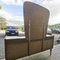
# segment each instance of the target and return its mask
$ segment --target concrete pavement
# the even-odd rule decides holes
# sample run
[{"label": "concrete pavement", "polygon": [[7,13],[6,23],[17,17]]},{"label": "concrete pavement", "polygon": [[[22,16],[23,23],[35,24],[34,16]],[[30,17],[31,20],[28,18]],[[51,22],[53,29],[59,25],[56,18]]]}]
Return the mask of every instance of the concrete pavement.
[{"label": "concrete pavement", "polygon": [[30,56],[24,57],[16,60],[60,60],[60,43],[59,45],[55,45],[53,48],[52,55],[50,57],[50,51],[48,50],[45,51],[40,53],[34,54]]},{"label": "concrete pavement", "polygon": [[[2,32],[1,30],[0,35],[0,59],[4,58],[5,56],[5,55],[4,52],[5,54],[4,50],[5,46],[4,48],[4,44],[5,32]],[[59,44],[55,41],[59,38],[57,37],[60,37],[60,34],[56,35],[58,34],[54,34],[54,44],[56,45]],[[19,32],[20,36],[24,35],[26,33],[23,32]]]},{"label": "concrete pavement", "polygon": [[[52,55],[50,57],[50,50],[47,50],[43,52],[38,53],[28,56],[21,58],[15,60],[60,60],[60,43],[59,45],[55,45],[53,48]],[[4,60],[6,59],[2,59],[0,60]]]}]

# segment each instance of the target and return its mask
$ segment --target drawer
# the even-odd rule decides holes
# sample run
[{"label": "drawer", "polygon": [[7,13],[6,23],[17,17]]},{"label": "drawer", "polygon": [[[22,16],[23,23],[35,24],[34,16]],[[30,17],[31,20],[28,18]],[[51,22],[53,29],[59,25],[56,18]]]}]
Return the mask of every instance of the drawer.
[{"label": "drawer", "polygon": [[50,38],[43,40],[43,50],[45,50],[53,48],[53,44],[54,40],[53,38]]},{"label": "drawer", "polygon": [[30,41],[29,48],[29,54],[32,54],[40,52],[42,49],[42,40],[38,40],[40,41],[36,40],[34,41]]}]

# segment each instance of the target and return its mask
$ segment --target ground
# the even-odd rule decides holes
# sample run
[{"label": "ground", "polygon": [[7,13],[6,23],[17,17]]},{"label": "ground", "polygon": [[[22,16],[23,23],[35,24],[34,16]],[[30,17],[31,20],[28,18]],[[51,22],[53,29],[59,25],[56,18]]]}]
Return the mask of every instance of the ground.
[{"label": "ground", "polygon": [[[3,59],[5,56],[4,52],[5,54],[4,50],[5,48],[4,44],[5,32],[0,32],[0,59]],[[59,36],[60,38],[60,34],[53,34],[54,36],[54,45],[55,45],[59,44],[56,42],[58,38]],[[22,32],[20,32],[21,34],[19,35],[23,35]],[[36,60],[37,60],[37,59],[36,58]]]},{"label": "ground", "polygon": [[53,48],[51,57],[50,55],[50,50],[47,50],[43,52],[38,53],[25,57],[18,59],[16,60],[60,60],[60,44],[59,45],[55,45]]}]

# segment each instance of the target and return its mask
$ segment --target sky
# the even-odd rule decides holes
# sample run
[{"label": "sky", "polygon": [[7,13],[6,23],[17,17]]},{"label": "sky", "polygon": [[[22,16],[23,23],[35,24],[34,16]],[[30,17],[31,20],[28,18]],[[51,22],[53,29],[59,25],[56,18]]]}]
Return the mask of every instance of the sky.
[{"label": "sky", "polygon": [[22,1],[16,0],[18,1],[14,0],[0,0],[0,6],[2,6],[2,9],[0,9],[0,16],[4,17],[5,18],[6,18],[7,25],[20,25],[24,23],[23,18],[23,1],[21,0]]},{"label": "sky", "polygon": [[40,5],[46,8],[50,11],[49,23],[47,24],[51,25],[55,24],[60,23],[60,0],[0,0],[0,6],[2,6],[2,9],[0,9],[0,16],[4,17],[5,18],[6,18],[7,25],[23,25],[24,23],[23,10],[23,5],[24,1],[30,1]]},{"label": "sky", "polygon": [[45,0],[42,4],[42,6],[46,7],[50,12],[49,23],[49,25],[52,25],[60,23],[60,0]]}]

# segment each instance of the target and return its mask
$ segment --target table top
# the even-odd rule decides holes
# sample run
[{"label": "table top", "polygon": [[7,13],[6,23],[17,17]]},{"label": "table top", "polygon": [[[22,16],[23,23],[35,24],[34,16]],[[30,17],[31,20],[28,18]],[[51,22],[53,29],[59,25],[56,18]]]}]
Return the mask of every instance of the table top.
[{"label": "table top", "polygon": [[5,38],[6,40],[11,39],[25,39],[25,36],[6,36]]}]

